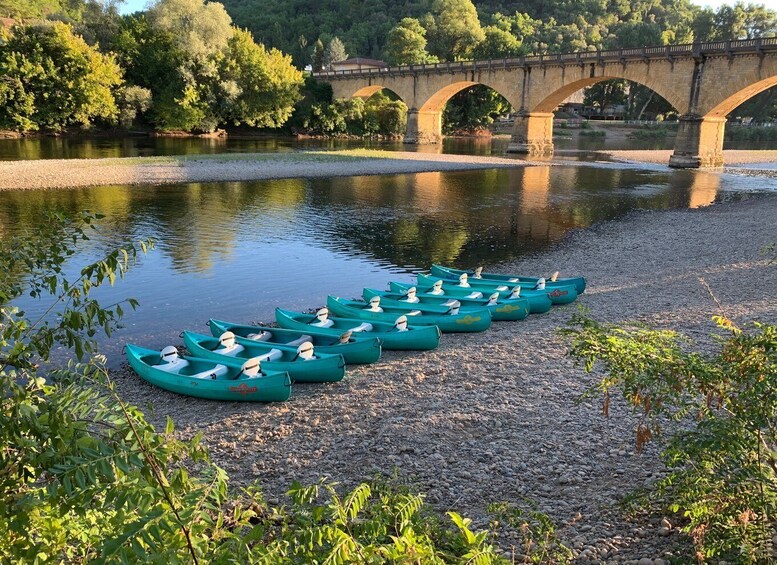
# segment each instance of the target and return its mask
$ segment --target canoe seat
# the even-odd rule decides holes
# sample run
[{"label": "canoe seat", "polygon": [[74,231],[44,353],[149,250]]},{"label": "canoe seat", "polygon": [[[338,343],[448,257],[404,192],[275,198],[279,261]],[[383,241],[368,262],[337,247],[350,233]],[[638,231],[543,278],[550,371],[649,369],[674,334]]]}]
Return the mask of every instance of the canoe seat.
[{"label": "canoe seat", "polygon": [[495,290],[501,292],[509,290],[509,287],[502,285],[495,287]]},{"label": "canoe seat", "polygon": [[236,342],[235,333],[228,331],[221,334],[219,341],[221,347],[214,350],[216,353],[227,356],[234,357],[246,349]]},{"label": "canoe seat", "polygon": [[465,298],[472,299],[478,299],[483,298],[483,292],[474,291],[473,292],[466,296]]},{"label": "canoe seat", "polygon": [[[215,379],[219,376],[223,376],[228,373],[228,369],[225,365],[217,364],[213,368],[193,374],[181,375],[188,378],[207,379]],[[189,366],[189,361],[179,358],[179,359],[159,365],[154,365],[154,368],[163,371],[174,374],[180,374],[182,370]]]},{"label": "canoe seat", "polygon": [[294,340],[288,342],[284,345],[293,346],[298,346],[307,341],[311,341],[313,340],[312,336],[307,335],[303,335],[298,338]]},{"label": "canoe seat", "polygon": [[327,320],[315,322],[311,324],[312,326],[324,328],[329,328],[333,326],[334,325],[334,321],[330,319],[325,319]]},{"label": "canoe seat", "polygon": [[349,331],[354,332],[371,332],[373,329],[373,325],[369,323],[365,322],[355,327],[350,329]]},{"label": "canoe seat", "polygon": [[316,327],[328,328],[333,326],[334,322],[328,318],[329,312],[328,308],[325,307],[320,309],[316,312],[315,318],[308,323]]},{"label": "canoe seat", "polygon": [[268,341],[272,339],[272,333],[264,330],[258,333],[251,333],[247,334],[246,338],[255,341]]},{"label": "canoe seat", "polygon": [[264,354],[257,356],[253,358],[261,362],[270,361],[276,361],[282,359],[283,353],[280,349],[273,348],[268,352]]},{"label": "canoe seat", "polygon": [[367,311],[380,313],[384,312],[383,308],[378,305],[371,305],[363,309]]},{"label": "canoe seat", "polygon": [[507,281],[513,283],[520,282],[520,279],[518,278],[511,278]]},{"label": "canoe seat", "polygon": [[407,314],[405,315],[411,316],[415,316],[420,315],[423,313],[419,310],[414,310],[407,312]]},{"label": "canoe seat", "polygon": [[410,303],[419,303],[420,301],[420,299],[416,296],[411,296],[413,297],[408,296],[408,297],[402,299],[403,302]]},{"label": "canoe seat", "polygon": [[223,355],[233,357],[237,356],[240,353],[245,350],[244,346],[235,342],[233,345],[225,347],[218,348],[214,350],[214,352]]},{"label": "canoe seat", "polygon": [[432,289],[428,292],[431,294],[438,295],[444,295],[445,293],[442,287],[443,285],[443,281],[441,280],[436,280],[433,284],[433,285]]}]

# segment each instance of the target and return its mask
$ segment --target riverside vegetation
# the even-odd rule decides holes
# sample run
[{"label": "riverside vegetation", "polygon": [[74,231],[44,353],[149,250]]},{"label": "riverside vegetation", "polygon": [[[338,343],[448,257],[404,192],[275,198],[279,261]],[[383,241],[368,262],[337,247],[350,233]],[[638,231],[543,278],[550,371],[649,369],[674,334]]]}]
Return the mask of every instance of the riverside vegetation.
[{"label": "riverside vegetation", "polygon": [[[92,337],[115,330],[125,308],[138,306],[132,300],[103,307],[89,295],[94,288],[119,280],[153,242],[128,243],[69,278],[61,268],[76,246],[87,240],[97,218],[85,212],[81,217],[47,216],[35,233],[5,241],[0,248],[0,264],[14,266],[0,274],[0,301],[3,410],[0,414],[2,450],[0,524],[7,533],[0,544],[3,560],[133,561],[294,562],[367,562],[444,563],[567,562],[572,554],[556,538],[553,522],[524,503],[506,502],[491,504],[491,530],[473,531],[468,520],[453,512],[442,518],[397,478],[363,483],[345,494],[328,482],[290,485],[288,506],[268,505],[255,485],[239,491],[230,489],[228,475],[211,461],[198,436],[182,442],[169,419],[163,432],[156,431],[140,410],[121,399],[93,346]],[[605,369],[601,383],[589,393],[603,395],[605,412],[616,390],[643,416],[636,431],[638,448],[659,434],[668,417],[687,423],[669,438],[663,454],[669,471],[644,501],[656,511],[669,512],[697,547],[699,562],[713,557],[742,562],[768,561],[774,550],[777,456],[777,326],[760,325],[741,330],[723,316],[719,352],[691,352],[686,341],[671,332],[606,326],[578,317],[570,329],[573,355],[590,370],[600,361]],[[10,304],[24,292],[52,302],[42,317],[32,320]],[[44,363],[53,347],[63,346],[87,361],[54,370]],[[509,528],[519,541],[511,553],[497,548],[497,535]]]},{"label": "riverside vegetation", "polygon": [[[714,10],[699,7],[687,0],[598,0],[591,2],[524,2],[519,6],[496,0],[420,0],[412,3],[293,0],[280,0],[267,6],[253,1],[226,0],[224,5],[200,0],[157,0],[145,11],[121,17],[116,0],[0,0],[0,16],[18,18],[20,25],[0,31],[0,128],[16,131],[59,131],[68,127],[152,128],[160,131],[211,132],[222,126],[235,125],[322,135],[398,135],[404,131],[407,106],[388,91],[367,100],[333,100],[331,89],[296,70],[310,64],[315,72],[351,55],[385,58],[390,64],[411,64],[479,58],[498,58],[547,53],[774,36],[777,31],[777,13],[760,5],[739,3]],[[446,133],[482,129],[513,109],[500,94],[480,84],[453,95],[442,114]],[[672,107],[648,88],[622,80],[600,82],[585,90],[585,104],[600,109],[623,105],[627,119],[673,115]],[[734,114],[769,119],[777,116],[777,100],[772,88],[746,102]],[[48,99],[46,92],[59,93]]]}]

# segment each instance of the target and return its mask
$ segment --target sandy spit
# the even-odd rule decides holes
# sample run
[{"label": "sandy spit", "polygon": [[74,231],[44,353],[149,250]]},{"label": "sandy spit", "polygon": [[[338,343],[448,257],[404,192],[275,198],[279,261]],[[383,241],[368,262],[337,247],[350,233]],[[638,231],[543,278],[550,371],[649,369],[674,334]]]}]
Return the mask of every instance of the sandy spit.
[{"label": "sandy spit", "polygon": [[[673,152],[672,150],[609,150],[607,151],[601,151],[615,160],[624,162],[637,163],[668,164],[670,158]],[[725,166],[733,166],[745,164],[764,163],[772,163],[777,161],[777,150],[723,150]]]},{"label": "sandy spit", "polygon": [[[621,402],[614,402],[607,420],[597,400],[578,402],[580,396],[597,378],[585,374],[567,357],[568,343],[556,333],[577,310],[572,304],[517,323],[499,323],[483,334],[445,335],[440,349],[426,353],[386,352],[379,364],[351,368],[342,384],[295,385],[291,402],[271,405],[208,402],[176,396],[152,387],[125,368],[114,373],[121,393],[129,400],[152,410],[155,423],[171,415],[185,438],[201,431],[217,463],[227,469],[236,485],[260,481],[270,501],[284,502],[284,493],[293,479],[311,483],[324,475],[346,487],[380,473],[389,474],[395,469],[441,511],[455,509],[474,518],[478,527],[487,525],[487,502],[530,500],[557,522],[562,540],[573,548],[578,562],[664,563],[689,552],[687,544],[672,526],[650,518],[626,518],[618,503],[634,488],[649,484],[662,474],[655,444],[642,453],[634,452],[635,419]],[[655,327],[676,329],[707,347],[717,307],[698,279],[703,276],[730,317],[742,324],[754,319],[777,323],[777,305],[772,290],[777,284],[777,267],[760,254],[761,247],[777,240],[777,197],[759,196],[697,210],[636,213],[623,221],[603,223],[575,233],[553,250],[509,264],[491,265],[493,271],[544,274],[554,270],[587,276],[590,289],[578,300],[597,319],[613,322],[642,321]],[[506,536],[499,542],[507,553],[515,541]]]},{"label": "sandy spit", "polygon": [[286,153],[282,154],[229,154],[168,157],[115,158],[105,159],[68,159],[0,162],[0,190],[53,189],[119,184],[165,184],[191,182],[220,182],[288,178],[304,178],[406,173],[516,167],[526,164],[520,161],[506,158],[425,153],[352,150],[348,151]]}]

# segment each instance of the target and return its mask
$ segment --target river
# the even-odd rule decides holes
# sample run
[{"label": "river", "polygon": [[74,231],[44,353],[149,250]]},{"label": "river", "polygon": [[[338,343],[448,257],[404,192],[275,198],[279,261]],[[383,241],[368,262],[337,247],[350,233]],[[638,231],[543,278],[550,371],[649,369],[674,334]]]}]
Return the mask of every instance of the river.
[{"label": "river", "polygon": [[[408,280],[434,262],[463,267],[496,264],[558,244],[570,232],[606,220],[616,220],[636,209],[656,210],[705,206],[721,200],[750,197],[752,190],[777,190],[777,180],[701,171],[674,171],[658,166],[633,166],[597,161],[564,160],[522,168],[458,172],[154,186],[115,186],[57,191],[0,191],[0,238],[34,233],[37,220],[47,211],[57,210],[72,213],[86,209],[106,216],[91,239],[80,246],[65,268],[73,276],[83,266],[123,242],[152,237],[157,247],[141,260],[124,281],[95,293],[100,300],[111,301],[126,297],[138,298],[141,308],[126,315],[123,329],[101,344],[113,365],[119,364],[122,345],[128,341],[155,348],[180,343],[178,333],[184,329],[208,331],[204,324],[209,317],[238,322],[272,321],[274,308],[305,309],[321,306],[329,293],[347,297],[359,296],[363,287],[384,288],[389,280]],[[48,147],[43,143],[28,145],[23,154],[0,142],[0,158],[90,157],[232,151],[295,151],[306,148],[343,147],[344,143],[298,143],[291,140],[152,140],[141,138],[123,146],[115,140],[95,140]],[[501,152],[500,141],[448,140],[442,149],[447,152],[488,154]],[[33,316],[44,311],[48,303],[24,297],[17,304]]]}]

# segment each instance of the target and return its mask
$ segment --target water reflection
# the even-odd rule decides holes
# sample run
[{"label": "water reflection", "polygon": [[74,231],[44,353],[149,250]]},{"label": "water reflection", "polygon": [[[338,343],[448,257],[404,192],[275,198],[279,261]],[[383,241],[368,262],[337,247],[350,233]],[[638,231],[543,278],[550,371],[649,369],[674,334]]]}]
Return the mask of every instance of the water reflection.
[{"label": "water reflection", "polygon": [[[617,218],[632,210],[698,207],[710,204],[741,180],[715,173],[584,166],[538,165],[512,169],[398,175],[152,186],[117,186],[57,191],[0,192],[0,236],[34,232],[37,220],[47,209],[74,213],[87,209],[106,215],[98,235],[81,246],[67,269],[75,269],[124,241],[147,237],[157,240],[157,250],[141,261],[140,267],[115,289],[101,289],[98,298],[113,300],[130,295],[141,300],[142,308],[127,319],[128,327],[119,334],[121,340],[138,340],[155,347],[174,341],[181,328],[197,328],[209,316],[245,321],[271,318],[274,307],[307,308],[322,304],[327,293],[358,296],[363,286],[379,286],[436,262],[465,266],[493,264],[540,250],[561,239],[571,229],[582,228],[599,221]],[[33,311],[42,306],[25,298],[20,305]],[[105,345],[115,356],[121,344],[114,342]]]}]

